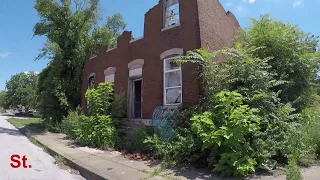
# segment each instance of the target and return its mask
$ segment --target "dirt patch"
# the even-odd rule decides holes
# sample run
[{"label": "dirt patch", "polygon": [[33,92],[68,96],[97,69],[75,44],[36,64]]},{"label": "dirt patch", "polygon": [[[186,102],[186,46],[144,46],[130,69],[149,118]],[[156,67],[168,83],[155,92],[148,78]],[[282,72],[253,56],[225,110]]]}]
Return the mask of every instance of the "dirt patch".
[{"label": "dirt patch", "polygon": [[152,161],[156,160],[153,156],[146,154],[138,153],[122,152],[122,155],[126,158],[131,160],[140,161]]}]

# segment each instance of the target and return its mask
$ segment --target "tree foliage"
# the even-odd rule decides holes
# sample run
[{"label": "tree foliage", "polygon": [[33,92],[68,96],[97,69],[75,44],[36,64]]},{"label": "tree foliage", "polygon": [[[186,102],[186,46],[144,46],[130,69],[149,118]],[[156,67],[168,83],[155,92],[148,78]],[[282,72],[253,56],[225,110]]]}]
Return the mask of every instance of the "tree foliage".
[{"label": "tree foliage", "polygon": [[248,46],[255,47],[264,47],[254,52],[254,55],[263,58],[272,57],[268,64],[272,66],[271,72],[275,74],[277,79],[287,82],[276,88],[275,90],[281,90],[280,99],[281,97],[281,102],[286,103],[290,102],[294,107],[300,110],[309,103],[312,92],[312,87],[316,79],[316,75],[317,63],[320,59],[320,55],[317,50],[319,39],[319,37],[303,32],[298,26],[291,24],[284,24],[282,21],[278,21],[270,18],[269,15],[265,15],[257,20],[252,18],[252,24],[244,33],[243,39],[244,39]]},{"label": "tree foliage", "polygon": [[38,74],[34,72],[21,72],[21,73],[14,74],[8,82],[7,80],[6,87],[7,91],[6,92],[6,103],[12,106],[16,106],[20,105],[26,108],[27,109],[35,109],[36,107],[36,101],[37,97],[36,90],[38,82]]},{"label": "tree foliage", "polygon": [[85,59],[87,54],[97,51],[102,46],[113,46],[115,35],[117,35],[124,29],[125,25],[121,15],[117,14],[108,18],[113,20],[102,26],[98,26],[98,6],[99,0],[63,0],[59,1],[51,0],[37,0],[34,7],[37,10],[40,20],[34,27],[34,35],[47,37],[47,40],[39,55],[36,59],[46,58],[50,60],[49,64],[40,74],[38,91],[39,97],[39,107],[44,119],[50,119],[55,122],[60,122],[63,116],[66,116],[69,110],[74,110],[80,103],[80,92],[82,73]]},{"label": "tree foliage", "polygon": [[9,106],[8,102],[7,101],[7,92],[3,90],[4,91],[0,91],[0,107],[4,108],[8,108]]},{"label": "tree foliage", "polygon": [[96,88],[88,90],[86,93],[86,96],[88,103],[89,114],[86,116],[82,113],[78,111],[70,111],[68,115],[62,122],[63,131],[70,137],[83,144],[96,147],[105,148],[111,147],[114,148],[116,144],[117,136],[117,132],[115,126],[114,119],[112,119],[112,115],[113,85],[110,83],[100,83]]}]

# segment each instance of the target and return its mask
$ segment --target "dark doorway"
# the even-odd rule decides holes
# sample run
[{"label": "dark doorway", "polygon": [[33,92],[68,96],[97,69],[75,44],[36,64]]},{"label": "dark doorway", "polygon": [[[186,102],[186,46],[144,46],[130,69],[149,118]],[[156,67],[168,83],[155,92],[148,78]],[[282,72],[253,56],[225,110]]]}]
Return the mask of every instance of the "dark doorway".
[{"label": "dark doorway", "polygon": [[141,118],[141,102],[142,104],[141,99],[142,101],[141,94],[142,80],[133,80],[134,96],[134,118]]}]

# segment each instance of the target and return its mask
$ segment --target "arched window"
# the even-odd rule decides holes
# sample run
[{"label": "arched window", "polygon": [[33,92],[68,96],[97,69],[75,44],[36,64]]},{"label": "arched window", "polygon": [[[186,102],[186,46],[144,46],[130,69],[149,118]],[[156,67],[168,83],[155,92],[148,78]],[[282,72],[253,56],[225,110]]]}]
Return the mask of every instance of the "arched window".
[{"label": "arched window", "polygon": [[96,74],[92,73],[89,75],[88,82],[88,89],[93,89],[95,86],[95,75]]},{"label": "arched window", "polygon": [[183,49],[175,48],[176,49],[171,49],[161,54],[161,58],[163,61],[163,71],[164,87],[163,85],[164,91],[164,105],[178,105],[182,103],[182,81],[181,64],[174,63],[173,60],[175,58],[182,55],[183,53]]}]

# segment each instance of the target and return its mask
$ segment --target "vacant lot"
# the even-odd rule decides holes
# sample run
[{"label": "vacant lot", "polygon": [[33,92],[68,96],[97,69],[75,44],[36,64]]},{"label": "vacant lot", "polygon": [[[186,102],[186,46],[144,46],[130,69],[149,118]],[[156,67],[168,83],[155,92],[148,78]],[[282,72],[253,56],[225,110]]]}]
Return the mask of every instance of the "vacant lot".
[{"label": "vacant lot", "polygon": [[46,127],[44,123],[41,119],[37,118],[11,118],[7,120],[16,127],[19,128],[24,128],[34,131],[32,132],[36,132],[41,133],[46,131]]}]

